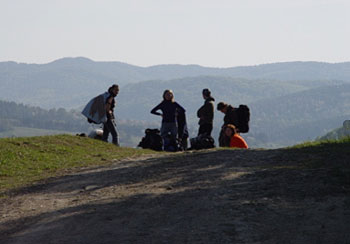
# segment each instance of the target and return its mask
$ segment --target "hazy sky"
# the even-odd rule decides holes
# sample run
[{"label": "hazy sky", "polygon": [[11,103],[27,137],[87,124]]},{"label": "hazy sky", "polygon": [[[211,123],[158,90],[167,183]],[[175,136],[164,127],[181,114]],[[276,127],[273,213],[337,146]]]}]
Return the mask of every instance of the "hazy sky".
[{"label": "hazy sky", "polygon": [[64,57],[84,56],[97,61],[119,61],[142,66],[173,63],[182,64],[196,64],[217,67],[226,67],[288,61],[315,61],[338,62],[350,61],[350,0],[344,0],[139,0],[0,0],[0,61],[13,61],[31,63],[46,63]]}]

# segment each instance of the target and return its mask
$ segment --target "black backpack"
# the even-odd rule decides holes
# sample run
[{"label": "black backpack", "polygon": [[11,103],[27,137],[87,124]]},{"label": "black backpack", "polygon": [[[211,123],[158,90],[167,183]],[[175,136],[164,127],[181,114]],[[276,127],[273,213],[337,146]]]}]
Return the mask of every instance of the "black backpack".
[{"label": "black backpack", "polygon": [[206,134],[202,134],[194,138],[192,138],[190,139],[191,149],[199,150],[200,149],[204,149],[213,148],[215,147],[215,143],[214,139],[210,136]]},{"label": "black backpack", "polygon": [[246,105],[239,105],[239,106],[236,110],[238,118],[238,125],[239,133],[247,133],[249,130],[250,112],[249,107]]},{"label": "black backpack", "polygon": [[163,143],[162,138],[160,135],[160,131],[157,129],[146,129],[145,132],[145,137],[143,137],[141,141],[138,146],[138,147],[142,147],[144,149],[150,149],[158,151],[162,151],[163,149]]}]

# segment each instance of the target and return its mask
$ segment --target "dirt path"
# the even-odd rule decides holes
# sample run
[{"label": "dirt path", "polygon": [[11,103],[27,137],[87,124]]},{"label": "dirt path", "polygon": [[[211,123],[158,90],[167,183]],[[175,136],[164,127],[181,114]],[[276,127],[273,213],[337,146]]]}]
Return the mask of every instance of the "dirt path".
[{"label": "dirt path", "polygon": [[24,190],[6,199],[0,200],[0,244],[27,243],[40,244],[57,243],[204,243],[327,243],[350,244],[350,190],[328,181],[329,169],[303,169],[298,166],[290,155],[281,150],[214,150],[195,153],[190,152],[177,154],[117,162],[111,166],[85,170],[49,181]]}]

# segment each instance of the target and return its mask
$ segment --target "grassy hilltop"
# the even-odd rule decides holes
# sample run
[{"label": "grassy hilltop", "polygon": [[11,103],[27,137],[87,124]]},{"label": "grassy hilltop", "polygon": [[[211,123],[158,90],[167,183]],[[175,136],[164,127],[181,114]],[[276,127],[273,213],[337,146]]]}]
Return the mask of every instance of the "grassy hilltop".
[{"label": "grassy hilltop", "polygon": [[0,139],[0,192],[17,187],[23,186],[38,180],[64,174],[77,168],[107,165],[118,160],[133,157],[154,153],[153,151],[128,148],[118,148],[109,143],[107,144],[101,141],[82,137],[67,135],[18,138]]},{"label": "grassy hilltop", "polygon": [[[84,167],[93,167],[97,166],[108,165],[119,160],[149,154],[155,154],[156,152],[148,150],[128,148],[124,147],[118,148],[109,143],[107,144],[98,140],[68,135],[56,135],[50,136],[20,138],[0,139],[0,192],[19,187],[50,177],[64,174],[71,171]],[[295,165],[306,167],[324,167],[331,168],[343,175],[341,172],[349,172],[350,164],[344,162],[350,162],[350,138],[346,138],[341,140],[330,140],[326,141],[310,142],[283,149],[282,150],[285,155],[288,155],[295,160]]]}]

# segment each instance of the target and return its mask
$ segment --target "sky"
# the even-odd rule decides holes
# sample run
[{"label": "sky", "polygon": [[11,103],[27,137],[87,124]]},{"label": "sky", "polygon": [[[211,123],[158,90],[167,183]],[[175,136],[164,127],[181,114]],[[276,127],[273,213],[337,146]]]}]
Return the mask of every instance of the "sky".
[{"label": "sky", "polygon": [[28,63],[48,63],[64,57],[86,57],[96,61],[118,61],[140,66],[150,66],[160,64],[195,64],[211,67],[229,67],[291,61],[316,61],[336,63],[350,61],[350,0],[345,0],[0,0],[0,61],[12,61]]}]

